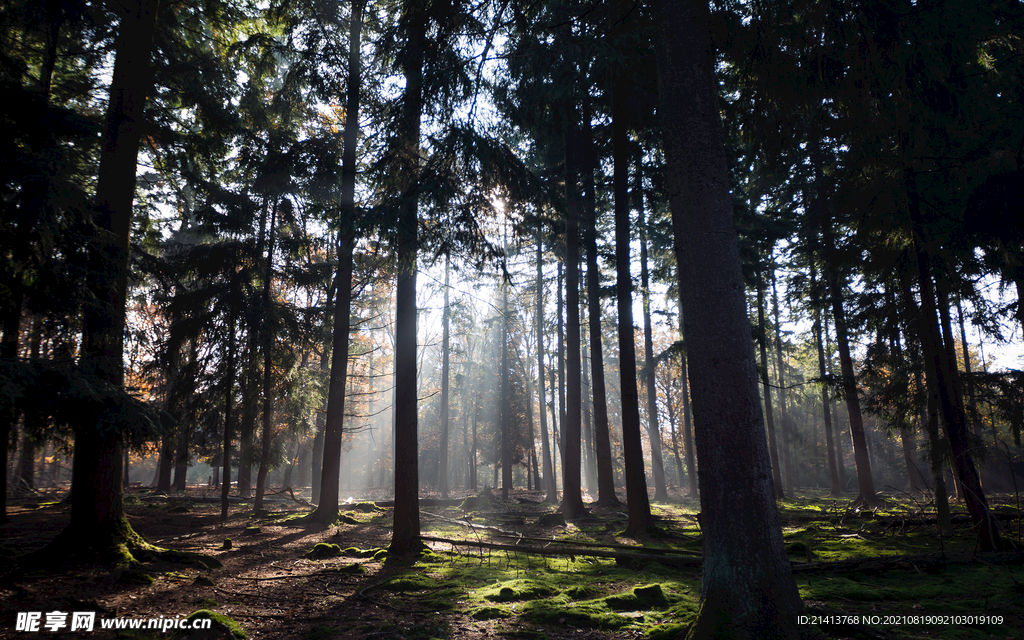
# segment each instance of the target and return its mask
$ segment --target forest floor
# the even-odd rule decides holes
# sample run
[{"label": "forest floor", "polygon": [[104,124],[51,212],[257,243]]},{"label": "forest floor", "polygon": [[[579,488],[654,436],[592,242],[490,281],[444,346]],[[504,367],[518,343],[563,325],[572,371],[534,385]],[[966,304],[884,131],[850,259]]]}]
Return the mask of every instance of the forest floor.
[{"label": "forest floor", "polygon": [[[277,495],[269,513],[253,514],[251,502],[233,503],[229,521],[221,524],[214,491],[194,488],[185,493],[163,495],[144,489],[131,489],[125,501],[131,525],[155,545],[214,556],[224,566],[210,570],[151,562],[130,568],[76,567],[55,574],[13,572],[14,557],[41,548],[66,525],[69,509],[57,493],[7,502],[12,523],[0,527],[0,638],[47,637],[134,640],[232,637],[224,628],[203,635],[147,630],[99,630],[101,621],[172,619],[205,609],[234,620],[248,637],[288,640],[375,639],[583,639],[674,638],[697,612],[700,587],[698,503],[681,499],[653,504],[662,536],[642,541],[624,538],[625,510],[592,508],[589,516],[564,525],[538,492],[515,491],[506,503],[492,495],[468,500],[423,501],[422,532],[432,550],[410,565],[384,561],[393,517],[386,501],[343,504],[343,522],[329,528],[296,521],[311,509],[287,495]],[[905,497],[891,496],[883,509],[859,510],[820,491],[808,490],[780,503],[786,542],[807,613],[843,622],[822,628],[836,638],[1024,638],[1024,554],[976,554],[973,531],[959,507],[955,536],[939,537],[928,506]],[[61,612],[96,611],[96,631],[17,632],[17,614]],[[1019,541],[1020,518],[1013,496],[991,496],[1006,536]]]}]

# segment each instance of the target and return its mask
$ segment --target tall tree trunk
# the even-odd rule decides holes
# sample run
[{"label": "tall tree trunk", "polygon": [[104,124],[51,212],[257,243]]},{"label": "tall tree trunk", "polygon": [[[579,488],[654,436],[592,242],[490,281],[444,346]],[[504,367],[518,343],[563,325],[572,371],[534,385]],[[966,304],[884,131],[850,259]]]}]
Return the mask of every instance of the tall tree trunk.
[{"label": "tall tree trunk", "polygon": [[674,404],[669,396],[669,392],[666,388],[666,401],[665,403],[669,422],[673,454],[676,465],[677,479],[677,485],[682,488],[684,480],[684,469],[679,450],[679,435],[677,427],[677,419],[675,413]]},{"label": "tall tree trunk", "polygon": [[935,497],[938,527],[941,533],[947,537],[953,536],[953,528],[944,471],[945,449],[945,444],[940,435],[939,424],[939,409],[938,394],[934,384],[934,376],[931,377],[932,383],[926,386],[922,383],[920,373],[915,376],[918,393],[924,401],[920,411],[921,419],[929,439],[930,453],[930,468]]},{"label": "tall tree trunk", "polygon": [[592,496],[597,496],[597,474],[594,456],[592,416],[591,410],[593,403],[587,400],[593,397],[588,371],[589,367],[589,360],[585,354],[586,342],[582,352],[583,364],[581,371],[583,390],[583,405],[582,409],[583,425],[582,431],[583,445],[583,473],[587,491]]},{"label": "tall tree trunk", "polygon": [[336,282],[330,373],[324,430],[319,499],[311,519],[326,525],[333,524],[337,518],[339,507],[339,486],[348,376],[353,263],[356,216],[355,189],[357,168],[356,162],[361,94],[361,38],[365,0],[355,0],[352,4],[349,35],[348,77],[342,170],[340,219],[341,229],[338,236]]},{"label": "tall tree trunk", "polygon": [[735,228],[713,67],[708,4],[698,0],[675,2],[663,0],[654,4],[660,30],[656,38],[661,124],[665,140],[666,182],[669,191],[689,363],[696,373],[692,378],[696,444],[701,467],[700,482],[704,560],[701,608],[689,631],[688,638],[793,638],[812,635],[810,628],[796,625],[802,606],[786,553],[772,485],[769,454],[757,388],[757,377]]},{"label": "tall tree trunk", "polygon": [[564,471],[563,449],[566,417],[565,354],[564,308],[565,294],[563,272],[564,258],[558,263],[557,272],[557,302],[556,306],[557,328],[557,369],[558,417],[557,426],[553,425],[553,434],[558,452],[558,457]]},{"label": "tall tree trunk", "polygon": [[478,438],[477,430],[479,414],[479,389],[474,389],[472,416],[472,440],[471,449],[469,453],[469,466],[468,489],[475,493],[478,487],[477,462]]},{"label": "tall tree trunk", "polygon": [[[151,84],[150,64],[159,0],[140,0],[128,5],[122,13],[115,46],[115,59],[103,132],[95,200],[97,204],[94,222],[98,231],[91,251],[95,268],[89,287],[96,303],[86,307],[83,324],[82,363],[91,374],[116,387],[123,387],[123,349],[131,224],[138,150],[143,130],[143,110]],[[74,549],[91,548],[105,555],[126,542],[135,543],[140,540],[125,519],[123,504],[122,468],[123,438],[122,425],[109,424],[107,428],[91,423],[75,425],[75,447],[70,525],[53,544],[60,545],[65,539]]]},{"label": "tall tree trunk", "polygon": [[[842,485],[840,481],[835,455],[835,446],[833,435],[832,418],[830,408],[830,403],[827,385],[821,384],[821,392],[822,408],[824,420],[824,428],[826,435],[827,450],[830,484],[830,495],[834,497],[840,496],[842,492]],[[814,312],[814,320],[813,329],[817,352],[819,377],[826,378],[826,370],[824,350],[822,339],[822,328],[821,311],[815,305]],[[812,281],[812,287],[816,287],[816,272],[812,261],[811,275]]]},{"label": "tall tree trunk", "polygon": [[[29,407],[24,416],[24,428],[22,436],[21,452],[16,473],[14,479],[18,491],[31,491],[36,488],[35,477],[35,456],[45,428],[45,416],[40,408]],[[43,318],[40,314],[35,314],[32,319],[32,327],[29,339],[29,358],[36,363],[42,358]]]},{"label": "tall tree trunk", "polygon": [[794,475],[791,457],[791,428],[792,422],[789,418],[786,400],[786,390],[784,370],[783,347],[781,336],[779,308],[775,274],[773,268],[772,275],[772,291],[775,337],[777,377],[778,385],[778,394],[780,414],[780,425],[782,433],[782,456],[785,469],[785,476],[786,490],[790,496],[794,496]]},{"label": "tall tree trunk", "polygon": [[[4,311],[2,320],[3,328],[3,335],[0,341],[0,360],[13,363],[17,360],[21,319],[22,315],[22,294],[19,287]],[[3,501],[3,510],[0,514],[0,523],[6,523],[10,521],[6,511],[6,498],[8,491],[8,476],[7,472],[9,452],[8,444],[18,421],[18,410],[12,407],[6,415],[0,416],[0,474],[0,497]]]},{"label": "tall tree trunk", "polygon": [[406,82],[397,134],[405,180],[398,220],[398,276],[396,289],[394,479],[395,498],[393,535],[389,550],[392,555],[402,556],[417,552],[420,547],[420,524],[418,494],[418,472],[417,349],[416,264],[418,237],[418,184],[420,153],[420,122],[423,106],[423,67],[428,17],[425,4],[419,0],[410,0],[403,7],[407,23],[407,43],[398,60]]},{"label": "tall tree trunk", "polygon": [[[847,483],[847,478],[845,466],[845,457],[843,441],[844,432],[840,425],[840,419],[838,406],[834,398],[831,398],[830,403],[834,429],[834,441],[836,449],[836,460],[837,472],[839,477],[840,487],[845,490]],[[831,340],[829,328],[829,323],[823,319],[824,337],[824,348],[831,353]],[[827,376],[831,378],[833,375],[833,359],[830,354],[825,361]]]},{"label": "tall tree trunk", "polygon": [[650,279],[648,265],[648,232],[644,209],[642,147],[638,147],[639,151],[636,160],[636,183],[634,188],[635,200],[638,212],[638,227],[640,239],[640,255],[642,304],[644,328],[644,352],[645,366],[644,371],[647,400],[648,434],[651,445],[652,473],[655,486],[654,501],[667,501],[668,497],[657,404],[656,373],[656,363],[653,352],[653,332],[650,307]]},{"label": "tall tree trunk", "polygon": [[[184,492],[187,488],[187,474],[190,460],[189,449],[190,414],[185,412],[186,419],[180,421],[176,433],[176,442],[174,448],[174,490]],[[188,356],[188,366],[195,362],[198,356],[199,342],[198,336],[194,334],[190,337]],[[187,388],[186,393],[191,392]]]},{"label": "tall tree trunk", "polygon": [[770,458],[773,476],[773,483],[776,499],[781,500],[785,498],[785,492],[781,474],[781,466],[779,458],[774,423],[771,387],[769,379],[769,366],[767,354],[767,336],[765,310],[766,301],[764,295],[765,290],[763,277],[758,277],[757,285],[758,323],[758,342],[762,367],[761,376]]},{"label": "tall tree trunk", "polygon": [[[878,504],[878,498],[875,492],[862,416],[860,407],[859,392],[854,371],[848,336],[843,300],[843,290],[834,266],[829,265],[825,268],[831,300],[842,376],[842,381],[849,419],[857,473],[859,493],[857,501],[870,505]],[[834,246],[830,230],[826,230],[826,245]]]},{"label": "tall tree trunk", "polygon": [[223,474],[221,486],[221,521],[225,522],[228,517],[231,469],[231,443],[233,436],[233,426],[232,422],[234,398],[235,360],[236,338],[235,334],[236,326],[236,317],[235,310],[232,305],[229,309],[229,324],[226,375],[224,397],[225,406],[224,413],[224,432],[222,452],[222,460]]},{"label": "tall tree trunk", "polygon": [[275,249],[276,225],[278,210],[281,205],[281,200],[276,200],[272,207],[268,232],[267,255],[263,285],[263,310],[264,316],[262,324],[263,360],[262,382],[261,386],[262,408],[261,443],[260,462],[257,478],[254,509],[257,513],[263,510],[267,477],[271,460],[271,450],[273,438],[273,402],[272,391],[273,345],[272,298],[271,294],[273,275],[273,257]]},{"label": "tall tree trunk", "polygon": [[[965,380],[963,386],[967,401],[967,417],[973,428],[973,433],[976,444],[972,449],[979,448],[984,453],[985,449],[983,437],[983,426],[977,406],[972,368],[961,301],[958,297],[956,304],[964,367]],[[983,455],[979,457],[978,465],[983,487],[989,491],[994,491],[993,484],[994,476],[991,472],[990,465],[984,460]]]},{"label": "tall tree trunk", "polygon": [[[324,433],[326,426],[326,419],[328,396],[324,396],[320,409],[316,418],[317,431],[314,437],[311,455],[311,499],[313,504],[319,504],[320,498],[324,444]],[[329,377],[330,365],[330,348],[325,344],[320,357],[320,370]],[[324,307],[327,313],[333,313],[333,303],[329,294],[328,304]]]},{"label": "tall tree trunk", "polygon": [[613,170],[616,254],[616,282],[618,321],[619,365],[622,409],[622,436],[628,511],[628,520],[624,535],[632,537],[645,537],[653,523],[650,509],[644,465],[640,424],[634,325],[632,307],[631,243],[632,227],[629,212],[629,148],[627,132],[624,78],[616,74],[611,91],[612,109]]},{"label": "tall tree trunk", "polygon": [[577,190],[578,163],[577,154],[577,135],[574,129],[575,117],[569,117],[567,121],[565,134],[565,195],[568,206],[566,221],[565,276],[566,334],[565,338],[566,402],[565,419],[561,426],[562,454],[563,498],[560,509],[566,519],[574,519],[586,514],[581,491],[581,352],[579,286],[578,282],[580,205]]},{"label": "tall tree trunk", "polygon": [[501,388],[501,428],[500,461],[502,472],[502,500],[507,501],[513,484],[512,463],[512,447],[511,436],[512,424],[510,392],[508,310],[508,283],[503,277],[501,286],[502,290],[501,327],[501,370],[500,374]]},{"label": "tall tree trunk", "polygon": [[543,256],[543,239],[542,230],[538,226],[536,244],[537,257],[536,262],[536,326],[538,369],[538,388],[540,424],[542,443],[542,464],[545,501],[553,504],[557,502],[557,494],[555,482],[550,443],[548,439],[546,400],[545,394],[544,337]]},{"label": "tall tree trunk", "polygon": [[598,505],[615,506],[620,503],[615,493],[615,486],[607,406],[607,396],[602,343],[601,310],[601,288],[597,249],[595,188],[593,175],[595,167],[590,120],[591,116],[589,99],[585,97],[583,120],[583,147],[582,177],[586,194],[583,205],[584,239],[587,264],[587,283],[589,319],[590,352],[595,446],[594,451],[597,469]]},{"label": "tall tree trunk", "polygon": [[[689,491],[688,498],[695,499],[699,496],[698,475],[695,450],[693,440],[693,429],[688,376],[689,369],[685,349],[680,353],[680,392],[683,405],[683,413],[682,418],[684,443],[688,478]],[[680,333],[683,333],[683,317],[682,300],[679,305],[680,319]]]},{"label": "tall tree trunk", "polygon": [[936,294],[932,278],[931,262],[926,243],[923,218],[913,173],[907,168],[904,176],[912,230],[912,243],[917,265],[921,302],[921,339],[929,378],[934,375],[943,418],[953,457],[953,463],[957,477],[964,487],[964,496],[972,521],[978,532],[979,548],[983,551],[1000,550],[1004,545],[998,526],[990,511],[971,454],[964,409],[958,387],[956,362],[943,342],[943,332],[947,342],[953,342],[949,320],[948,303],[942,303],[943,292],[939,292],[939,312],[945,307],[945,314],[937,319]]},{"label": "tall tree trunk", "polygon": [[443,323],[442,350],[442,367],[441,414],[441,430],[439,448],[438,488],[442,499],[447,499],[449,494],[448,470],[449,426],[449,388],[450,366],[450,317],[449,313],[450,256],[446,254],[445,259],[444,304],[442,319]]}]

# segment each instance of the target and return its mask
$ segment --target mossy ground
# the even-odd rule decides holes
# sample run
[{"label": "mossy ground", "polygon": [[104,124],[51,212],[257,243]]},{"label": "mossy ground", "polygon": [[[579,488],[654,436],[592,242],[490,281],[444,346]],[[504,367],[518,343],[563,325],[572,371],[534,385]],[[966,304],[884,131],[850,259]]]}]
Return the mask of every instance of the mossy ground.
[{"label": "mossy ground", "polygon": [[[124,564],[116,576],[105,569],[83,569],[81,573],[24,575],[0,590],[0,610],[60,610],[71,605],[99,610],[103,617],[184,617],[200,608],[234,618],[255,636],[292,640],[328,640],[332,638],[396,638],[480,640],[488,638],[624,640],[628,638],[675,638],[696,616],[701,586],[701,567],[674,567],[649,559],[659,549],[690,557],[701,554],[701,535],[696,502],[660,502],[652,505],[663,537],[635,540],[619,535],[626,525],[625,509],[591,506],[588,516],[565,524],[538,525],[539,516],[555,511],[535,493],[518,492],[508,503],[496,498],[451,507],[425,506],[421,523],[423,536],[466,541],[460,544],[434,542],[417,558],[385,563],[392,513],[369,502],[346,513],[360,524],[343,523],[330,527],[299,520],[309,512],[305,505],[259,515],[238,508],[226,524],[219,520],[219,505],[189,499],[190,512],[172,512],[166,497],[140,495],[142,499],[128,509],[132,525],[159,547],[134,552],[142,564]],[[915,524],[927,515],[913,502],[891,497],[884,508],[859,511],[820,492],[801,492],[779,504],[785,539],[800,593],[811,610],[858,616],[959,615],[1003,615],[1003,623],[966,625],[875,624],[873,629],[894,639],[1024,637],[1024,570],[1021,562],[971,558],[975,545],[971,526],[958,523],[955,536],[939,538],[934,526]],[[59,518],[44,520],[46,512],[66,514],[66,506],[37,507],[32,503],[14,515],[33,525],[16,525],[0,543],[0,562],[35,544],[44,529],[52,537],[64,527]],[[512,550],[483,549],[468,543],[475,541],[573,551],[573,555],[546,556]],[[622,554],[644,554],[647,558],[622,561],[589,555],[585,542]],[[829,562],[858,559],[872,560],[876,566],[837,567]],[[1016,520],[1002,520],[1006,536],[1016,539]],[[322,558],[304,557],[319,544],[331,551]],[[214,556],[224,567],[195,561]],[[177,558],[165,557],[163,547],[176,548]],[[998,512],[1008,500],[990,497]],[[260,527],[259,534],[244,535],[247,527]],[[65,601],[72,593],[78,604]]]},{"label": "mossy ground", "polygon": [[[811,606],[849,615],[873,616],[942,615],[1003,615],[1003,624],[955,625],[901,624],[876,624],[875,629],[896,638],[1024,637],[1024,625],[1024,571],[1020,564],[986,564],[985,560],[970,561],[975,544],[970,526],[960,526],[953,538],[940,538],[934,527],[917,524],[924,516],[918,503],[892,496],[881,509],[852,509],[849,501],[832,500],[822,492],[808,491],[779,503],[785,539],[802,598]],[[656,562],[624,563],[580,554],[574,557],[556,557],[474,548],[470,545],[450,547],[434,544],[436,559],[415,565],[416,572],[462,585],[465,590],[457,608],[477,620],[498,620],[525,633],[558,636],[568,629],[617,630],[655,638],[676,636],[697,615],[700,590],[700,569],[671,568]],[[638,554],[660,549],[700,553],[701,533],[694,503],[657,503],[652,506],[665,537],[636,541],[614,536],[622,527],[624,512],[596,512],[563,528],[552,527],[544,533],[548,539],[635,546]],[[879,570],[874,575],[841,571],[801,572],[802,564],[944,553],[968,558],[957,563]],[[427,535],[469,540],[465,526],[453,522],[468,505],[459,508],[431,511],[449,520],[429,519]],[[515,520],[510,512],[502,515],[491,502],[475,506],[473,522],[502,527]],[[1005,528],[1008,537],[1016,535],[1015,523]],[[525,545],[545,546],[534,542],[521,542]]]}]

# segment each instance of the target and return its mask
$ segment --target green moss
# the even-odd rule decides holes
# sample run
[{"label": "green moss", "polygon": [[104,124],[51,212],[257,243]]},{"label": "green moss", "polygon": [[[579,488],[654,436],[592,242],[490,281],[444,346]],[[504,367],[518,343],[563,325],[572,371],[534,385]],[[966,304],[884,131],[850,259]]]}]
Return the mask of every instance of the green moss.
[{"label": "green moss", "polygon": [[156,559],[168,563],[196,567],[204,569],[217,569],[223,566],[221,562],[214,557],[207,555],[193,552],[176,550],[166,550],[153,553]]},{"label": "green moss", "polygon": [[338,522],[342,524],[357,525],[362,523],[360,521],[346,514],[341,514],[338,518]]},{"label": "green moss", "polygon": [[377,548],[363,549],[355,547],[347,547],[342,552],[342,556],[353,558],[371,558],[382,549]]},{"label": "green moss", "polygon": [[486,600],[492,602],[505,602],[535,600],[553,595],[558,592],[549,586],[530,580],[521,579],[503,582],[481,592],[481,596]]},{"label": "green moss", "polygon": [[681,624],[677,623],[670,623],[668,624],[659,624],[650,630],[647,637],[651,640],[674,640],[677,638],[684,638],[690,626],[690,623]]},{"label": "green moss", "polygon": [[374,552],[373,559],[377,562],[382,563],[386,561],[388,553],[387,549],[381,549],[375,553]]},{"label": "green moss", "polygon": [[[246,640],[247,634],[243,628],[235,621],[228,617],[211,611],[207,609],[201,609],[190,614],[186,619],[192,621],[198,619],[212,619],[214,627],[219,627],[227,630],[235,638],[239,640]],[[183,640],[189,636],[188,631],[180,631],[172,636],[175,640]]]},{"label": "green moss", "polygon": [[659,583],[635,588],[630,592],[608,596],[603,600],[609,609],[616,611],[627,611],[648,610],[665,606],[668,602]]},{"label": "green moss", "polygon": [[231,538],[225,538],[221,547],[219,548],[222,550],[228,550],[232,549],[232,542]]},{"label": "green moss", "polygon": [[383,512],[385,511],[372,502],[360,502],[347,505],[345,505],[345,509],[349,511],[355,511],[365,513]]},{"label": "green moss", "polygon": [[485,606],[470,610],[469,616],[477,620],[489,620],[507,618],[511,617],[511,613],[499,607],[491,606]]},{"label": "green moss", "polygon": [[243,535],[255,535],[259,534],[263,531],[260,526],[248,526],[243,530]]},{"label": "green moss", "polygon": [[407,574],[394,577],[383,583],[380,588],[388,591],[397,592],[407,592],[420,591],[439,588],[443,585],[436,578],[421,574]]},{"label": "green moss", "polygon": [[213,599],[209,598],[203,598],[196,602],[197,605],[205,609],[211,609],[220,606],[219,602]]},{"label": "green moss", "polygon": [[592,587],[584,585],[576,585],[568,587],[561,593],[571,600],[582,600],[592,598],[598,594],[598,591]]},{"label": "green moss", "polygon": [[523,607],[523,616],[526,620],[535,624],[558,625],[596,629],[617,630],[629,625],[634,622],[631,618],[608,612],[601,603],[593,602],[580,603],[570,606],[560,603],[543,600],[526,603]]},{"label": "green moss", "polygon": [[342,555],[342,550],[339,545],[330,543],[318,543],[303,557],[318,560],[338,557]]}]

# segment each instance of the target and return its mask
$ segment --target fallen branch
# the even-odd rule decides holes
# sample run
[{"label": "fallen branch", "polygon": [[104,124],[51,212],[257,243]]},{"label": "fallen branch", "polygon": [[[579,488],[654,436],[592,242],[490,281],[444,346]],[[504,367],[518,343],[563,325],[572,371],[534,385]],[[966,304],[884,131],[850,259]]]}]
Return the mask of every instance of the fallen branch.
[{"label": "fallen branch", "polygon": [[421,510],[421,514],[432,518],[455,524],[458,524],[473,529],[485,530],[498,532],[509,537],[518,538],[522,536],[518,532],[506,530],[499,527],[477,524],[463,520],[449,518]]},{"label": "fallen branch", "polygon": [[703,558],[669,558],[662,556],[650,554],[625,553],[592,548],[552,548],[502,544],[421,536],[421,541],[443,543],[455,546],[468,546],[499,550],[521,552],[526,554],[569,557],[581,556],[588,557],[603,557],[621,560],[644,562],[656,562],[672,566],[700,566]]},{"label": "fallen branch", "polygon": [[592,548],[605,548],[627,550],[641,550],[646,554],[674,554],[699,555],[699,552],[680,549],[642,547],[633,545],[626,545],[611,543],[596,543],[570,540],[543,538],[520,536],[496,536],[494,537],[516,539],[526,541],[573,545],[581,547]]},{"label": "fallen branch", "polygon": [[801,573],[834,572],[842,573],[851,572],[859,572],[872,573],[904,569],[908,570],[937,565],[984,563],[991,564],[1015,564],[1024,563],[1024,552],[1006,552],[971,555],[963,554],[952,555],[932,554],[899,555],[861,559],[853,559],[829,562],[813,563],[794,563],[792,567],[794,572]]}]

